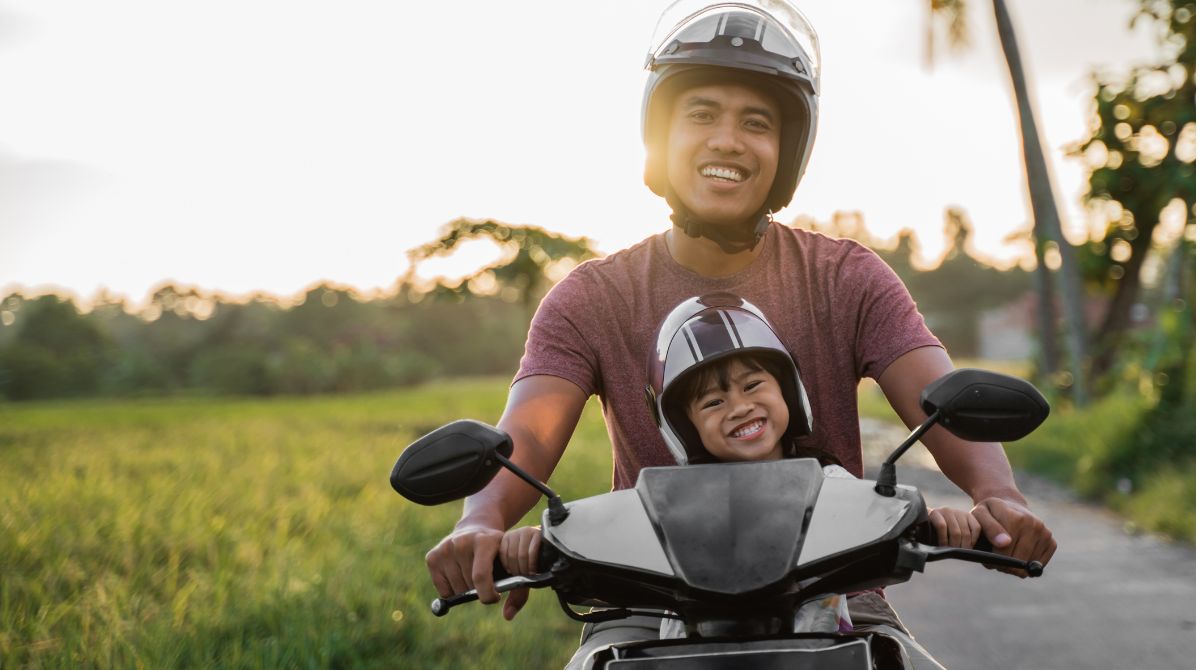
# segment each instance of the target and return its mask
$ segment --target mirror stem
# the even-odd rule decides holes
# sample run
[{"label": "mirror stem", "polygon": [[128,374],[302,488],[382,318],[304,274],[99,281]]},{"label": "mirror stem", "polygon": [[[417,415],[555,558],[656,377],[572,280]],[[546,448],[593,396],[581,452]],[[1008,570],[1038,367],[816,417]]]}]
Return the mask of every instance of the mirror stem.
[{"label": "mirror stem", "polygon": [[940,416],[940,409],[932,414],[919,426],[913,430],[905,440],[881,465],[875,491],[882,496],[891,497],[895,495],[896,478],[895,463],[909,448],[935,424]]},{"label": "mirror stem", "polygon": [[535,488],[547,497],[549,516],[552,525],[557,525],[567,518],[569,512],[558,495],[545,484],[541,482],[525,471],[503,455],[497,452],[495,456],[501,465]]}]

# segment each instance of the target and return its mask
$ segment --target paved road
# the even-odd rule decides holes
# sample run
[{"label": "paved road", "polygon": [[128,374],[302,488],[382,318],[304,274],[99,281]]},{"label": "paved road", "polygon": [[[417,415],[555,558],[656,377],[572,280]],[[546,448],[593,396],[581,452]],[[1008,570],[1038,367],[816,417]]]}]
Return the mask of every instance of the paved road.
[{"label": "paved road", "polygon": [[[1061,488],[1033,477],[1019,476],[1017,481],[1033,507],[1054,532],[1060,548],[1042,578],[1022,580],[974,565],[951,561],[929,564],[924,574],[915,574],[910,582],[887,589],[888,597],[919,641],[950,670],[1006,670],[1107,669],[1166,670],[1196,668],[1196,554],[1194,548],[1125,533],[1123,521],[1104,510],[1078,502]],[[970,504],[963,495],[930,466],[928,454],[918,447],[900,461],[899,482],[919,486],[931,506]],[[892,428],[869,424],[864,425],[864,441],[894,446],[905,434]],[[1191,506],[1195,501],[1185,500],[1179,504]]]}]

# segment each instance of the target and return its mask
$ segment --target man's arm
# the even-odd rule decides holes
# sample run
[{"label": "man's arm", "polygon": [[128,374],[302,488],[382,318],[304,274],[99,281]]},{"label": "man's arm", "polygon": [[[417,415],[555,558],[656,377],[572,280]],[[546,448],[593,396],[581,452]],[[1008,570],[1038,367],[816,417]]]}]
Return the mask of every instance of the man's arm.
[{"label": "man's arm", "polygon": [[[957,438],[940,426],[935,426],[922,437],[921,441],[928,449],[945,475],[973,499],[975,504],[972,513],[980,523],[982,530],[997,551],[1024,560],[1037,560],[1046,564],[1054,554],[1057,545],[1045,524],[1027,508],[1028,503],[1017,488],[1006,454],[999,443],[974,443]],[[925,386],[954,369],[949,357],[941,347],[920,347],[901,356],[885,369],[877,381],[895,411],[911,430],[927,418],[920,406],[920,395]],[[1023,576],[1023,571],[1005,570]]]},{"label": "man's arm", "polygon": [[[463,515],[453,531],[425,555],[432,583],[443,598],[475,587],[481,603],[494,603],[500,600],[493,583],[492,570],[504,531],[515,523],[538,502],[540,493],[508,471],[502,468],[491,483],[478,493],[465,499]],[[587,398],[583,391],[572,382],[554,376],[532,376],[517,381],[510,390],[506,407],[497,425],[511,436],[514,446],[512,460],[539,480],[546,481],[561,457],[576,426]],[[527,598],[527,589],[511,592],[504,615],[511,620]]]}]

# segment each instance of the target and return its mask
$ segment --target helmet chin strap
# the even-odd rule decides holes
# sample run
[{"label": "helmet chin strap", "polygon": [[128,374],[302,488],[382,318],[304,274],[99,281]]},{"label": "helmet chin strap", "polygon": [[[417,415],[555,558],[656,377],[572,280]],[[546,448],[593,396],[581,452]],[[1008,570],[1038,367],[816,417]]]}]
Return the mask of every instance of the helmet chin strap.
[{"label": "helmet chin strap", "polygon": [[709,239],[718,245],[725,253],[734,254],[754,249],[765,233],[771,221],[770,213],[765,207],[746,221],[736,225],[722,224],[715,224],[701,219],[689,210],[677,196],[672,188],[668,186],[666,199],[672,210],[671,219],[674,225],[679,228],[689,237]]}]

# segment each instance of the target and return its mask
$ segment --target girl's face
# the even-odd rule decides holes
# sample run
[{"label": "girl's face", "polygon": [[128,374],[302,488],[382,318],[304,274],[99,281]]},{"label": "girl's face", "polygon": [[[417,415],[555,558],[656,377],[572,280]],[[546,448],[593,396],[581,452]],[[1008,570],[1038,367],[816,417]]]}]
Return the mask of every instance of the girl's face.
[{"label": "girl's face", "polygon": [[715,378],[687,407],[688,417],[696,428],[705,449],[719,461],[743,461],[774,460],[782,458],[782,438],[789,423],[789,412],[778,382],[773,375],[765,370],[752,368],[741,361],[734,361],[730,366],[728,388],[722,389]]}]

